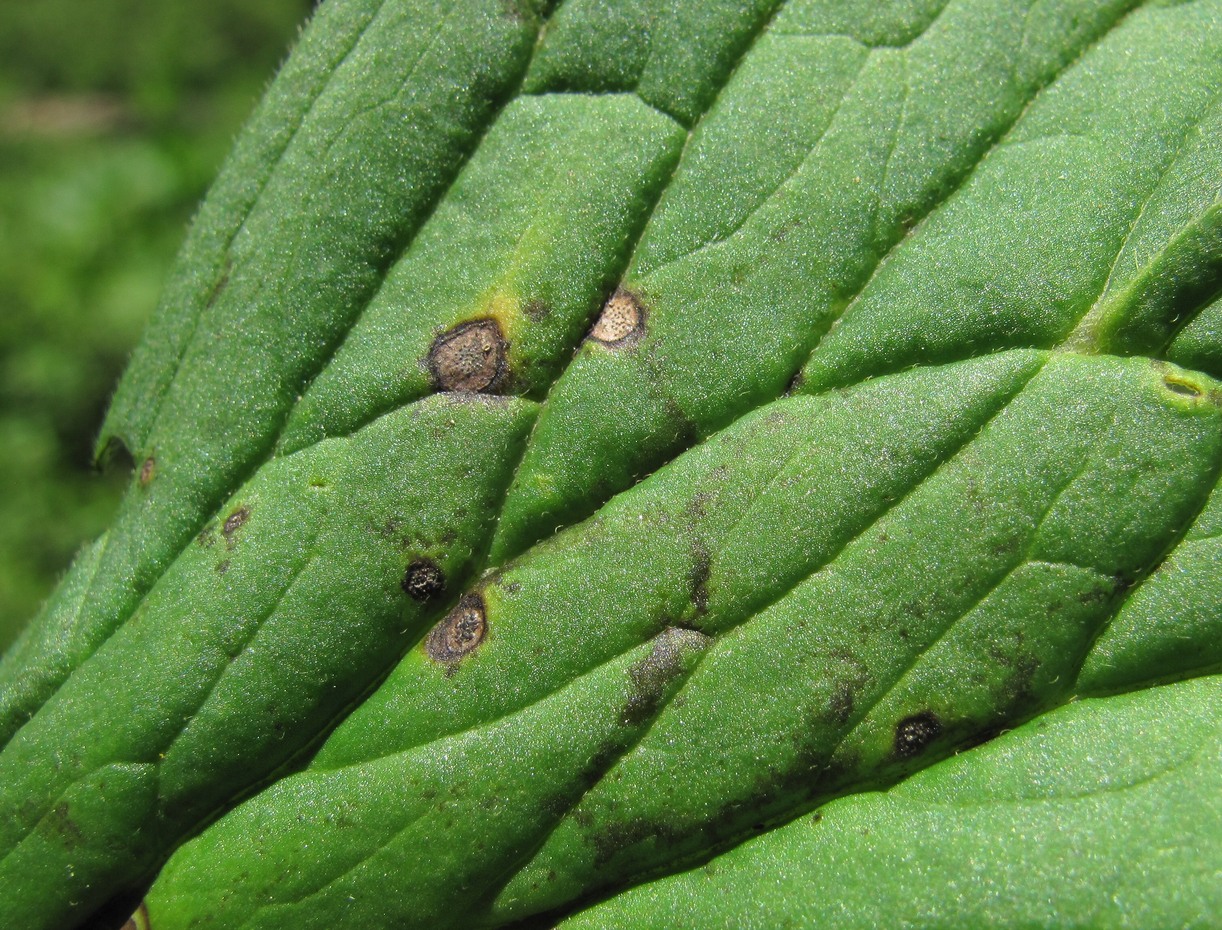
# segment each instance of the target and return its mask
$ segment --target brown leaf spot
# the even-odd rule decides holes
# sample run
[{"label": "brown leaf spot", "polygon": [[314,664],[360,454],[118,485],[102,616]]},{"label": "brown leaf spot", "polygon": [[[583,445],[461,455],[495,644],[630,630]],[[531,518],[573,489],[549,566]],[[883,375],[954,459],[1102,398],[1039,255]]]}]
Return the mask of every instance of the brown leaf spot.
[{"label": "brown leaf spot", "polygon": [[410,597],[417,601],[427,602],[445,591],[445,577],[440,567],[430,559],[419,558],[412,561],[407,568],[401,582],[402,590]]},{"label": "brown leaf spot", "polygon": [[898,759],[911,759],[923,751],[942,733],[942,725],[938,717],[931,711],[924,711],[905,718],[897,724],[894,739],[894,753]]},{"label": "brown leaf spot", "polygon": [[551,307],[542,300],[533,299],[526,302],[523,307],[523,311],[529,320],[536,323],[545,321],[551,317]]},{"label": "brown leaf spot", "polygon": [[709,637],[696,631],[679,627],[668,627],[655,638],[649,655],[632,666],[629,672],[634,687],[622,716],[624,725],[637,725],[650,719],[655,715],[670,682],[683,670],[685,657],[689,653],[706,649],[711,641]]},{"label": "brown leaf spot", "polygon": [[139,484],[143,487],[147,487],[154,478],[156,470],[156,458],[151,455],[146,458],[141,467],[138,478]]},{"label": "brown leaf spot", "polygon": [[460,324],[441,334],[433,342],[427,361],[436,389],[440,391],[475,392],[494,392],[504,379],[507,365],[507,344],[497,322],[491,319],[481,319]]},{"label": "brown leaf spot", "polygon": [[71,815],[70,806],[65,802],[60,802],[47,816],[46,821],[48,830],[60,836],[68,847],[72,848],[83,845],[86,839],[80,827]]},{"label": "brown leaf spot", "polygon": [[706,547],[701,543],[697,542],[693,547],[693,563],[689,572],[688,581],[691,601],[698,614],[704,614],[708,612],[709,597],[708,592],[708,584],[711,572],[711,556]]},{"label": "brown leaf spot", "polygon": [[856,698],[856,692],[851,682],[842,679],[837,681],[833,687],[829,705],[829,718],[838,725],[844,725],[852,716],[854,710]]},{"label": "brown leaf spot", "polygon": [[221,530],[222,534],[225,538],[227,546],[232,549],[236,543],[235,534],[244,526],[249,519],[251,512],[249,507],[243,505],[231,513],[225,520]]},{"label": "brown leaf spot", "polygon": [[645,313],[639,297],[630,291],[620,288],[608,299],[590,332],[590,338],[605,345],[614,346],[624,346],[638,340],[644,328]]},{"label": "brown leaf spot", "polygon": [[455,667],[468,654],[475,650],[484,639],[487,631],[485,604],[482,595],[476,593],[463,596],[455,607],[429,632],[424,644],[426,654],[435,662]]}]

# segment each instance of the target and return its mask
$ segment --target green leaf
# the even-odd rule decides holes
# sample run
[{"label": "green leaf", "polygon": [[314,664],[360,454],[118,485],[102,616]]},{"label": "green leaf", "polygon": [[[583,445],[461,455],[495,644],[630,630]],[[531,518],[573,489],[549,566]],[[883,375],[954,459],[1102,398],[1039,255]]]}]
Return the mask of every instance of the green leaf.
[{"label": "green leaf", "polygon": [[1209,926],[1222,905],[1216,875],[1222,832],[1216,799],[1222,787],[1218,754],[1222,680],[1214,676],[1122,696],[1076,702],[1024,725],[984,747],[944,761],[890,789],[835,800],[807,816],[723,854],[701,868],[628,891],[561,924],[564,930],[628,928],[785,927],[877,927],[906,923],[925,926],[1087,926],[1100,927]]},{"label": "green leaf", "polygon": [[[1187,810],[1218,778],[1210,742],[1222,627],[1222,332],[1219,328],[1222,3],[1105,0],[743,3],[567,0],[547,9],[501,0],[328,0],[261,105],[193,227],[159,314],[118,390],[98,448],[127,447],[138,467],[117,523],[77,564],[0,669],[0,923],[26,927],[103,926],[126,918],[160,870],[138,919],[162,928],[671,923],[680,911],[700,926],[797,923],[1190,925],[1203,919],[1218,849]],[[1137,741],[1098,758],[1109,732]]]}]

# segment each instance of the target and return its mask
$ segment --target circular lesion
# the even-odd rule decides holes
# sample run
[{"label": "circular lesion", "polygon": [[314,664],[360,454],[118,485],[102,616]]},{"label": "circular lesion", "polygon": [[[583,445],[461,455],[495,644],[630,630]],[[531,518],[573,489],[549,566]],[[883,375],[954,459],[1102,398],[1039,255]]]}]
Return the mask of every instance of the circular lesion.
[{"label": "circular lesion", "polygon": [[619,288],[605,303],[599,316],[590,332],[590,338],[605,345],[614,346],[623,346],[638,338],[643,331],[645,312],[639,297],[625,288]]},{"label": "circular lesion", "polygon": [[508,345],[497,322],[492,319],[480,319],[459,324],[436,337],[428,355],[427,362],[436,390],[447,392],[494,393],[506,376]]},{"label": "circular lesion", "polygon": [[424,642],[425,653],[434,661],[446,665],[455,666],[467,655],[474,651],[484,641],[487,631],[486,608],[483,597],[476,593],[463,596],[458,603],[429,633]]},{"label": "circular lesion", "polygon": [[415,601],[427,602],[445,591],[445,577],[441,568],[430,559],[419,558],[412,561],[407,568],[401,582],[401,589]]}]

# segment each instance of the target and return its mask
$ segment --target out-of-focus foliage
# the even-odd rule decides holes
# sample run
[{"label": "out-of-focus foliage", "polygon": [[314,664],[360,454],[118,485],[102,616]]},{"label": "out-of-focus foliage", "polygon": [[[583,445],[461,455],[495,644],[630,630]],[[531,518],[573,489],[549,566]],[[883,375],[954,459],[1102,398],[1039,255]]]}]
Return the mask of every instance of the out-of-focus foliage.
[{"label": "out-of-focus foliage", "polygon": [[4,648],[43,599],[81,541],[97,536],[108,521],[125,475],[97,476],[90,468],[90,448],[115,381],[153,306],[187,221],[239,126],[311,5],[308,0],[181,0],[169,4],[133,0],[44,0],[0,5],[0,450],[0,649]]}]

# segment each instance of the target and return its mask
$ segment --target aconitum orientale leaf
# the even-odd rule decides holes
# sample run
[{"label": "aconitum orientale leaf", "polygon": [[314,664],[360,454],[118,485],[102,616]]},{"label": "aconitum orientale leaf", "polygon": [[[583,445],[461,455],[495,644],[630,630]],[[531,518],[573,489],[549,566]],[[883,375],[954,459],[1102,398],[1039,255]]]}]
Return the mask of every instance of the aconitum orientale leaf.
[{"label": "aconitum orientale leaf", "polygon": [[159,311],[117,391],[98,449],[126,448],[137,465],[124,506],[0,666],[0,924],[37,928],[119,925],[183,928],[926,926],[1205,926],[1219,910],[1217,674],[1222,661],[1222,229],[1222,1],[710,0],[459,0],[325,0],[237,144],[191,230]]}]

